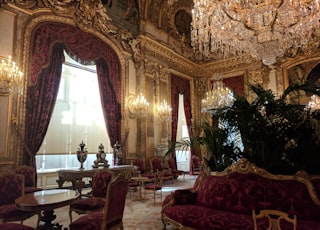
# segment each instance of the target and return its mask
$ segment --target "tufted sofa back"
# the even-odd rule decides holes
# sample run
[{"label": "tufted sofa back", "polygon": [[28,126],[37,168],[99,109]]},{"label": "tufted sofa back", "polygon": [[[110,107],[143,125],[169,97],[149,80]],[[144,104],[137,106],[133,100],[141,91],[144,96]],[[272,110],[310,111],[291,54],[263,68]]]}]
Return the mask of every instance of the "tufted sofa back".
[{"label": "tufted sofa back", "polygon": [[[292,215],[297,215],[298,219],[320,220],[320,205],[316,205],[312,199],[305,183],[294,179],[271,179],[257,174],[251,173],[245,174],[237,172],[233,172],[225,175],[211,175],[205,178],[200,187],[196,202],[197,204],[205,207],[238,213],[245,213],[249,215],[255,210],[272,209],[284,211]],[[307,186],[312,186],[312,184],[308,182]]]}]

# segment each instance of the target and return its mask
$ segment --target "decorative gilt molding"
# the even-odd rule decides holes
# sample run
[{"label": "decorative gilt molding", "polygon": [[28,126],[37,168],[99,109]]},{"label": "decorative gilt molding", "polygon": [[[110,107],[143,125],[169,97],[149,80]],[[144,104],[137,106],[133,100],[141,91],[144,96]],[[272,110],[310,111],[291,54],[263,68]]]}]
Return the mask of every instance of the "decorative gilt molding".
[{"label": "decorative gilt molding", "polygon": [[148,60],[145,60],[145,74],[146,74],[150,75],[154,77],[159,74],[160,70],[160,68],[159,64],[153,62]]},{"label": "decorative gilt molding", "polygon": [[261,71],[250,71],[249,74],[249,84],[254,85],[263,85],[263,75]]},{"label": "decorative gilt molding", "polygon": [[207,80],[203,78],[199,79],[195,79],[194,81],[194,85],[196,90],[199,95],[203,96],[204,93],[206,88]]},{"label": "decorative gilt molding", "polygon": [[86,30],[94,28],[100,31],[105,34],[117,34],[119,29],[111,23],[111,19],[107,14],[106,9],[100,0],[93,0],[89,1],[83,0],[74,1],[66,0],[47,0],[48,7],[56,14],[60,16],[68,17],[72,17],[78,27]]},{"label": "decorative gilt molding", "polygon": [[36,14],[53,12],[51,13],[65,18],[65,20],[72,19],[76,26],[85,31],[90,32],[94,31],[99,32],[111,39],[116,40],[123,49],[128,52],[132,52],[129,42],[134,37],[130,32],[123,30],[112,24],[112,21],[108,15],[105,7],[100,0],[93,0],[89,1],[83,0],[72,1],[68,0],[43,0],[39,1],[33,0],[26,1],[22,0],[12,0],[8,5],[9,8],[13,8],[30,15],[34,16],[35,18]]},{"label": "decorative gilt molding", "polygon": [[168,80],[171,75],[171,70],[169,68],[161,67],[160,70],[160,80],[164,81],[168,81]]},{"label": "decorative gilt molding", "polygon": [[164,66],[168,66],[173,69],[175,69],[190,76],[195,76],[198,71],[199,71],[197,67],[198,65],[187,59],[178,54],[173,51],[168,47],[162,44],[147,36],[141,36],[141,47],[143,47],[143,53],[145,56],[145,58],[149,57],[158,61]]}]

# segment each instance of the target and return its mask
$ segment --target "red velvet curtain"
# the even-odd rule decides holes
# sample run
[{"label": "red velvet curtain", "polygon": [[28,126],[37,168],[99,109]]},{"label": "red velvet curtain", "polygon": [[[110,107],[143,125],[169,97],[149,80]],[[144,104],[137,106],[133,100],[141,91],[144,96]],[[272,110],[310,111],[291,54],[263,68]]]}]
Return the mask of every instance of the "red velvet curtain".
[{"label": "red velvet curtain", "polygon": [[[63,60],[63,47],[74,59],[83,64],[97,64],[99,84],[103,107],[108,133],[112,144],[121,139],[120,131],[121,109],[119,101],[121,101],[121,84],[120,63],[118,57],[114,51],[102,41],[93,35],[82,31],[74,26],[58,23],[41,23],[34,31],[32,37],[31,64],[31,74],[29,78],[28,85],[26,107],[25,140],[27,156],[23,163],[35,167],[35,155],[40,147],[46,133],[57,94],[53,89],[58,90]],[[59,51],[61,60],[56,62],[54,57],[51,57],[51,53],[55,54]],[[56,43],[64,44],[57,49]]]},{"label": "red velvet curtain", "polygon": [[47,50],[50,55],[50,63],[41,70],[34,84],[28,87],[27,95],[26,116],[26,120],[25,144],[27,154],[24,154],[24,164],[32,166],[35,168],[36,165],[35,160],[35,156],[41,145],[47,130],[50,120],[55,104],[60,82],[62,69],[62,65],[64,61],[64,57],[63,52],[64,48],[63,44],[58,43],[53,45],[51,50]]},{"label": "red velvet curtain", "polygon": [[120,130],[121,124],[121,104],[117,100],[116,96],[117,94],[113,84],[114,81],[118,80],[111,77],[118,76],[118,69],[111,69],[110,71],[107,61],[103,58],[98,59],[96,62],[98,79],[100,91],[100,95],[102,102],[103,109],[105,120],[109,121],[106,124],[111,143],[114,144],[118,141],[119,143],[121,142],[120,138],[121,134]]},{"label": "red velvet curtain", "polygon": [[[239,75],[234,77],[226,78],[222,80],[226,87],[227,87],[234,92],[234,96],[238,96],[240,97],[244,96],[244,77],[243,75]],[[219,123],[217,116],[213,115],[212,114],[211,120],[212,118],[212,125],[216,127],[218,127],[218,123]]]},{"label": "red velvet curtain", "polygon": [[223,83],[226,84],[224,85],[233,91],[235,95],[240,96],[240,97],[244,96],[244,77],[243,75],[239,75],[239,76],[232,77],[223,79]]},{"label": "red velvet curtain", "polygon": [[[177,130],[178,120],[179,94],[183,94],[184,96],[184,107],[186,119],[187,127],[188,125],[189,136],[192,136],[191,125],[191,121],[192,115],[191,108],[190,87],[190,80],[182,78],[178,76],[172,74],[171,79],[171,93],[172,115],[172,141],[176,141]],[[175,151],[172,156],[175,160],[176,161]]]}]

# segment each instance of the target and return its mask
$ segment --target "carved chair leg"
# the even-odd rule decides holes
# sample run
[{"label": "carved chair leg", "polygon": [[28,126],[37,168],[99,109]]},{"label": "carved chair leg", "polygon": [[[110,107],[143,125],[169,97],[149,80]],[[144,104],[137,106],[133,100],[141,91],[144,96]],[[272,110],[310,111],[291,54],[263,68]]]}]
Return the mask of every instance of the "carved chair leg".
[{"label": "carved chair leg", "polygon": [[69,209],[69,215],[70,223],[72,223],[72,211],[73,210]]},{"label": "carved chair leg", "polygon": [[41,212],[39,212],[38,215],[37,221],[37,225],[36,225],[38,229],[40,222],[41,216]]}]

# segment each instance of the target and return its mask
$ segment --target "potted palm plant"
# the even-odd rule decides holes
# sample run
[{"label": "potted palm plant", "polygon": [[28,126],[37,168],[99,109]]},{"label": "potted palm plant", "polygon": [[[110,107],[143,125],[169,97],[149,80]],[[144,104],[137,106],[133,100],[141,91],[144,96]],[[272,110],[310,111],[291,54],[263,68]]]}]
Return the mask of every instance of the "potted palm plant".
[{"label": "potted palm plant", "polygon": [[204,160],[211,171],[221,171],[241,157],[244,157],[259,166],[273,173],[290,174],[300,170],[303,170],[313,174],[320,174],[320,115],[319,110],[312,111],[304,105],[289,103],[289,99],[300,92],[311,93],[319,96],[319,91],[317,87],[309,83],[301,85],[289,86],[279,98],[275,97],[271,90],[266,90],[259,86],[250,86],[250,89],[256,94],[256,98],[251,103],[244,97],[237,97],[231,107],[216,112],[215,117],[220,125],[216,127],[209,125],[209,122],[204,121],[201,127],[202,131],[202,135],[192,137],[179,141],[171,143],[171,147],[167,153],[168,154],[176,149],[190,147],[195,149],[200,145],[204,146],[207,153]]}]

